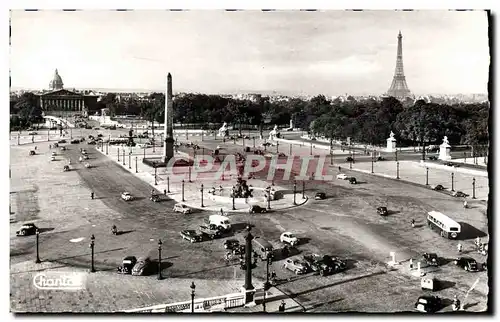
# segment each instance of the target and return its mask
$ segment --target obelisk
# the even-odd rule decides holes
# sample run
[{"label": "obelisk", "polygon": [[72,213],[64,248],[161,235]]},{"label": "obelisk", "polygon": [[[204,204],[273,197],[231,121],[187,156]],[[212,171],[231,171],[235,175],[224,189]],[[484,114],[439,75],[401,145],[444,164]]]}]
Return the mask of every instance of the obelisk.
[{"label": "obelisk", "polygon": [[164,143],[163,160],[166,163],[173,157],[174,153],[173,123],[173,104],[172,81],[172,77],[170,73],[168,73],[167,78],[167,86],[165,98],[165,110],[164,131],[165,139]]}]

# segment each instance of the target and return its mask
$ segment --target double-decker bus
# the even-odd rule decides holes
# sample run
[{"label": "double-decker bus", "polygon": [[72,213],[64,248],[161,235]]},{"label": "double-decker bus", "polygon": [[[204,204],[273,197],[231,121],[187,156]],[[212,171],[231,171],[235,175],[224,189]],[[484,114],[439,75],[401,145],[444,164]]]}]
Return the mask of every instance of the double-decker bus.
[{"label": "double-decker bus", "polygon": [[439,232],[442,237],[450,239],[457,239],[461,231],[461,227],[458,223],[447,216],[439,212],[435,211],[429,211],[427,218],[427,223],[430,228]]}]

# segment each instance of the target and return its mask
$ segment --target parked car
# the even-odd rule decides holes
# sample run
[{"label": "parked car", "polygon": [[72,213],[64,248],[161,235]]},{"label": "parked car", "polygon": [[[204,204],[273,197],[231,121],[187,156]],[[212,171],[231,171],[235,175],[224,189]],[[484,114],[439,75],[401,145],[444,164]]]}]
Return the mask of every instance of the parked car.
[{"label": "parked car", "polygon": [[179,203],[174,205],[173,210],[175,212],[179,212],[184,214],[188,214],[192,213],[192,209],[187,206]]},{"label": "parked car", "polygon": [[64,139],[60,140],[56,143],[63,144],[61,143],[66,143],[68,142]]},{"label": "parked car", "polygon": [[304,260],[308,265],[312,271],[317,272],[322,276],[325,276],[330,274],[339,272],[345,270],[346,266],[345,262],[337,258],[326,255],[321,256],[317,254],[307,254],[303,256]]},{"label": "parked car", "polygon": [[200,233],[204,236],[206,236],[210,239],[213,239],[222,237],[222,230],[219,230],[216,225],[212,224],[206,225],[200,225],[199,228]]},{"label": "parked car", "polygon": [[54,150],[51,154],[51,156],[56,156],[57,154]]},{"label": "parked car", "polygon": [[[99,138],[103,137],[103,134],[98,134],[97,137]],[[95,128],[98,129],[100,128]]]},{"label": "parked car", "polygon": [[65,151],[66,149],[66,147],[64,146],[62,146],[60,147],[61,151]]},{"label": "parked car", "polygon": [[436,156],[429,156],[428,159],[431,160],[436,160],[439,158]]},{"label": "parked car", "polygon": [[201,242],[203,237],[202,234],[199,233],[194,230],[182,230],[180,234],[182,238],[191,242],[192,243],[197,242]]},{"label": "parked car", "polygon": [[432,185],[431,188],[433,190],[439,191],[444,189],[444,187],[442,185],[438,184],[436,185]]},{"label": "parked car", "polygon": [[29,132],[28,135],[37,135],[38,133],[34,131],[33,132]]},{"label": "parked car", "polygon": [[388,211],[387,207],[377,207],[377,213],[382,216],[386,216],[388,215]]},{"label": "parked car", "polygon": [[156,194],[155,194],[150,197],[150,201],[157,202],[161,201],[160,195]]},{"label": "parked car", "polygon": [[338,174],[336,177],[337,179],[346,180],[349,178],[346,174],[340,173],[342,174]]},{"label": "parked car", "polygon": [[475,259],[468,257],[460,257],[456,259],[455,259],[454,263],[466,271],[474,272],[478,271],[478,265]]},{"label": "parked car", "polygon": [[84,149],[82,149],[81,152],[84,156],[85,155],[87,154],[87,151]]},{"label": "parked car", "polygon": [[65,172],[70,171],[70,167],[67,165],[66,164],[63,168],[64,173]]},{"label": "parked car", "polygon": [[444,165],[452,167],[459,167],[459,165],[452,162],[447,162],[445,163],[444,164]]},{"label": "parked car", "polygon": [[240,247],[240,242],[238,240],[234,239],[226,239],[223,244],[225,249],[232,250],[236,249]]},{"label": "parked car", "polygon": [[137,260],[135,256],[126,256],[122,261],[122,266],[117,267],[117,272],[121,274],[132,274],[133,267],[134,267],[137,262]]},{"label": "parked car", "polygon": [[470,195],[463,193],[465,192],[459,191],[455,191],[452,195],[452,196],[462,198],[468,197]]},{"label": "parked car", "polygon": [[126,201],[130,201],[133,200],[133,196],[128,192],[124,192],[121,194],[121,198]]},{"label": "parked car", "polygon": [[420,296],[415,304],[415,308],[417,311],[429,313],[433,313],[438,312],[442,305],[442,302],[440,298],[436,296],[430,296],[426,295],[428,296]]},{"label": "parked car", "polygon": [[267,212],[266,208],[262,207],[258,205],[251,205],[249,208],[249,213],[265,213]]},{"label": "parked car", "polygon": [[351,177],[348,179],[350,184],[357,184],[357,181],[355,177]]},{"label": "parked car", "polygon": [[348,158],[347,156],[345,160],[348,162],[350,162],[354,161],[354,158],[349,156]]},{"label": "parked car", "polygon": [[84,164],[85,168],[90,168],[91,166],[91,164],[87,162]]},{"label": "parked car", "polygon": [[291,271],[295,273],[296,275],[303,274],[307,273],[308,269],[308,265],[305,263],[296,258],[289,258],[287,259],[286,259],[283,265],[283,268]]},{"label": "parked car", "polygon": [[80,142],[80,140],[76,139],[73,140],[72,139],[70,143],[73,144],[79,144]]},{"label": "parked car", "polygon": [[377,161],[385,161],[386,159],[386,158],[382,156],[378,156],[377,159]]},{"label": "parked car", "polygon": [[96,141],[92,140],[90,141],[88,141],[87,144],[90,145],[96,145]]},{"label": "parked car", "polygon": [[424,253],[423,256],[423,258],[426,264],[430,266],[439,266],[439,259],[436,253]]},{"label": "parked car", "polygon": [[299,240],[295,235],[290,232],[283,232],[280,237],[280,241],[283,243],[287,243],[293,246],[297,245]]},{"label": "parked car", "polygon": [[37,229],[38,229],[36,225],[32,223],[25,223],[27,224],[23,224],[21,227],[16,233],[17,236],[27,236],[36,234]]},{"label": "parked car", "polygon": [[30,155],[31,156],[36,154],[37,153],[33,150],[30,150],[29,156]]},{"label": "parked car", "polygon": [[326,199],[326,194],[323,192],[317,192],[315,195],[314,199],[317,200],[322,200]]},{"label": "parked car", "polygon": [[51,156],[51,161],[56,161],[56,157],[55,156]]},{"label": "parked car", "polygon": [[142,276],[147,275],[150,273],[152,266],[151,260],[147,257],[141,257],[143,258],[139,258],[135,265],[133,266],[132,271],[132,275],[135,276]]}]

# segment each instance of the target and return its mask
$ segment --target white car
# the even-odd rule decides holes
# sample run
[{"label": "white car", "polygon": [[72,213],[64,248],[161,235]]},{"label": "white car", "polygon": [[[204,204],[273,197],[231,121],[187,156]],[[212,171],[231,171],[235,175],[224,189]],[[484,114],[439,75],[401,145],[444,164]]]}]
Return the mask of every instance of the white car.
[{"label": "white car", "polygon": [[56,152],[52,152],[51,156],[52,154],[52,156],[56,156]]},{"label": "white car", "polygon": [[51,161],[55,161],[56,160],[55,156],[52,156],[51,159]]},{"label": "white car", "polygon": [[85,149],[82,149],[81,153],[84,155],[88,154],[87,153]]},{"label": "white car", "polygon": [[290,232],[285,232],[281,234],[280,239],[281,242],[291,244],[289,245],[294,246],[298,244],[298,239],[295,235]]},{"label": "white car", "polygon": [[338,179],[347,180],[349,178],[346,174],[340,173],[342,174],[339,174],[335,177]]},{"label": "white car", "polygon": [[173,210],[175,212],[179,212],[185,214],[189,214],[191,213],[191,209],[187,206],[183,204],[177,203],[179,204],[174,205]]},{"label": "white car", "polygon": [[88,163],[85,163],[85,167],[88,168],[92,167],[91,166],[90,163],[86,162]]},{"label": "white car", "polygon": [[121,198],[126,201],[131,201],[133,199],[132,195],[128,192],[124,192],[121,194]]}]

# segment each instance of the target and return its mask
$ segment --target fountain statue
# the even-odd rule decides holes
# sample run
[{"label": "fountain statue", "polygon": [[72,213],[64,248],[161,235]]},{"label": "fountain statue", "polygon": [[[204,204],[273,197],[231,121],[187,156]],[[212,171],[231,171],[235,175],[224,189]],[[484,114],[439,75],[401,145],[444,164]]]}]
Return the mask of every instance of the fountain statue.
[{"label": "fountain statue", "polygon": [[273,130],[271,132],[270,130],[269,136],[269,140],[274,140],[275,136],[277,138],[279,138],[280,134],[278,130],[278,126],[276,125],[275,125]]},{"label": "fountain statue", "polygon": [[229,131],[227,125],[227,124],[228,123],[224,122],[221,128],[219,128],[218,132],[219,136],[224,138],[225,137],[229,136]]},{"label": "fountain statue", "polygon": [[238,177],[237,182],[232,193],[231,192],[231,197],[239,198],[247,198],[252,197],[252,192],[254,191],[248,187],[246,180],[244,180],[240,177]]}]

